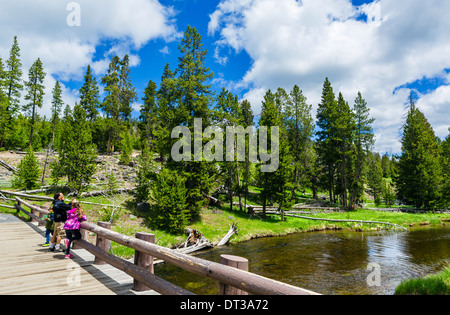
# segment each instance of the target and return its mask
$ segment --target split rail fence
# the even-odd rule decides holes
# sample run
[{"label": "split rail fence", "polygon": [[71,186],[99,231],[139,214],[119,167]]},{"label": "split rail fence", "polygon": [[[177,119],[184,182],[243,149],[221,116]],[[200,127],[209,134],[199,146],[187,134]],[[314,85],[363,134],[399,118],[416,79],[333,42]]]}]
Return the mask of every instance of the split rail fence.
[{"label": "split rail fence", "polygon": [[[127,236],[110,230],[110,223],[100,222],[96,225],[84,221],[81,225],[83,239],[73,242],[76,248],[83,248],[95,256],[94,264],[109,264],[133,277],[134,281],[134,290],[139,291],[153,290],[164,295],[192,295],[193,293],[177,286],[165,280],[154,275],[153,261],[155,257],[175,266],[196,274],[214,279],[220,283],[220,295],[244,295],[248,294],[259,295],[318,295],[317,293],[277,281],[248,272],[248,260],[241,257],[222,255],[220,264],[177,252],[173,250],[154,244],[155,236],[151,234],[141,233],[136,233],[135,237]],[[16,196],[15,198],[17,202],[14,206],[17,211],[21,211],[32,218],[32,222],[36,222],[40,225],[44,225],[43,216],[48,214],[48,208],[30,204],[26,201]],[[110,241],[126,246],[135,250],[134,264],[109,253]],[[96,234],[96,246],[85,240],[86,230]],[[29,208],[31,212],[24,209],[22,205]]]}]

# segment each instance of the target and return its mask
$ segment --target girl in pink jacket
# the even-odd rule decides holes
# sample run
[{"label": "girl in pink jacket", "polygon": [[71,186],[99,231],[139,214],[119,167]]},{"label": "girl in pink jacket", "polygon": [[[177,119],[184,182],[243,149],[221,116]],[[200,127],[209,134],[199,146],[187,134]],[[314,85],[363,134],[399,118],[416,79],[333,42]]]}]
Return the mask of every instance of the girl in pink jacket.
[{"label": "girl in pink jacket", "polygon": [[80,223],[87,220],[86,216],[81,208],[80,204],[75,201],[71,204],[74,208],[67,213],[67,219],[64,226],[64,231],[65,229],[67,239],[66,240],[66,252],[65,259],[74,257],[70,253],[70,247],[73,241],[78,240],[82,238],[80,231]]}]

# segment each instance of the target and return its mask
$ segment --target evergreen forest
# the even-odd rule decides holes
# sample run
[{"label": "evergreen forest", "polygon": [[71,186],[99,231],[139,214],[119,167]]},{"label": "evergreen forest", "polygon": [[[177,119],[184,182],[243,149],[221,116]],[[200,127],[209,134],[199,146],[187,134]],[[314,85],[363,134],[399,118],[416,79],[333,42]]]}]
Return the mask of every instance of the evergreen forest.
[{"label": "evergreen forest", "polygon": [[[223,191],[231,208],[235,199],[241,211],[247,205],[251,187],[259,187],[264,216],[266,207],[275,205],[280,210],[290,210],[297,201],[297,196],[309,192],[315,200],[324,194],[329,204],[356,211],[370,196],[377,206],[407,205],[427,210],[446,209],[450,204],[450,136],[443,140],[436,136],[431,125],[412,97],[405,109],[405,119],[400,140],[402,145],[402,154],[392,156],[374,152],[374,120],[363,94],[359,93],[351,100],[346,100],[340,92],[334,90],[329,78],[324,78],[321,101],[315,114],[299,86],[294,81],[290,89],[266,90],[261,113],[254,113],[248,100],[242,100],[225,88],[215,92],[211,85],[214,75],[205,63],[207,53],[202,44],[202,37],[195,28],[188,26],[179,45],[178,65],[166,65],[159,84],[149,80],[141,101],[132,83],[129,57],[112,57],[105,76],[96,78],[90,66],[86,65],[84,80],[79,90],[79,100],[74,104],[66,104],[62,98],[62,85],[57,81],[52,90],[51,117],[45,117],[39,112],[43,108],[45,71],[43,63],[38,57],[29,70],[22,68],[19,39],[15,37],[8,56],[0,56],[0,150],[20,150],[28,152],[20,165],[13,184],[16,188],[39,188],[43,170],[51,174],[51,184],[57,185],[63,181],[80,194],[88,186],[96,169],[95,161],[98,155],[120,153],[120,163],[129,164],[132,160],[132,151],[139,151],[137,178],[134,194],[135,202],[149,202],[154,208],[152,221],[161,228],[177,232],[199,217],[201,210],[217,192]],[[213,155],[223,157],[214,161],[192,158],[175,161],[171,153],[179,138],[174,138],[173,131],[177,126],[188,127],[193,137],[186,142],[195,143],[195,118],[202,118],[202,128],[214,127],[219,131],[231,126],[252,128],[257,135],[262,125],[270,132],[275,127],[279,127],[279,139],[277,145],[279,164],[275,172],[262,172],[261,168],[269,162],[251,160],[248,142],[245,148],[245,158],[227,162],[227,149],[215,146]],[[34,151],[51,150],[57,152],[57,159],[45,170],[38,169]],[[132,117],[132,105],[138,101],[143,103],[138,117]],[[202,139],[204,146],[214,139],[213,134]],[[234,139],[226,139],[224,143],[238,144]],[[268,147],[268,153],[276,147]]]}]

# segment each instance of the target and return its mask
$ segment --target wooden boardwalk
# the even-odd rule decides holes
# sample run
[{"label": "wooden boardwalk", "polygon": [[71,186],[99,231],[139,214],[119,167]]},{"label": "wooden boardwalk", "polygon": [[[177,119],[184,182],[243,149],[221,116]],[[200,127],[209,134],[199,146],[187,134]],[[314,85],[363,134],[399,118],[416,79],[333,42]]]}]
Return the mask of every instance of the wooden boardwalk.
[{"label": "wooden boardwalk", "polygon": [[40,247],[44,242],[44,229],[33,224],[24,222],[13,216],[0,214],[0,295],[131,295],[135,294],[144,295],[157,295],[156,291],[136,292],[132,290],[133,279],[128,275],[108,265],[93,266],[94,256],[83,249],[70,251],[75,257],[71,259],[64,259],[64,252],[54,253],[48,252],[47,248]]}]

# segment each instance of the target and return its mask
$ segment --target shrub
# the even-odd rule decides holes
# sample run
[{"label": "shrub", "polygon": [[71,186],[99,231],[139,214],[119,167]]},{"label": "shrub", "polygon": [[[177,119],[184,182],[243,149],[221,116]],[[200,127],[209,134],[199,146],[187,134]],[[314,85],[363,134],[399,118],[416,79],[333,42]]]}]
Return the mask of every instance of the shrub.
[{"label": "shrub", "polygon": [[14,177],[12,182],[12,186],[19,189],[24,188],[28,190],[35,188],[39,186],[39,174],[40,174],[38,162],[36,158],[33,150],[31,146],[27,149],[27,153],[21,161],[18,167],[18,170]]},{"label": "shrub", "polygon": [[163,169],[157,175],[152,188],[152,199],[154,202],[150,216],[151,222],[154,227],[165,230],[171,233],[178,233],[183,232],[189,221],[187,202],[187,191],[185,187],[185,181],[187,180],[175,172],[167,169]]}]

